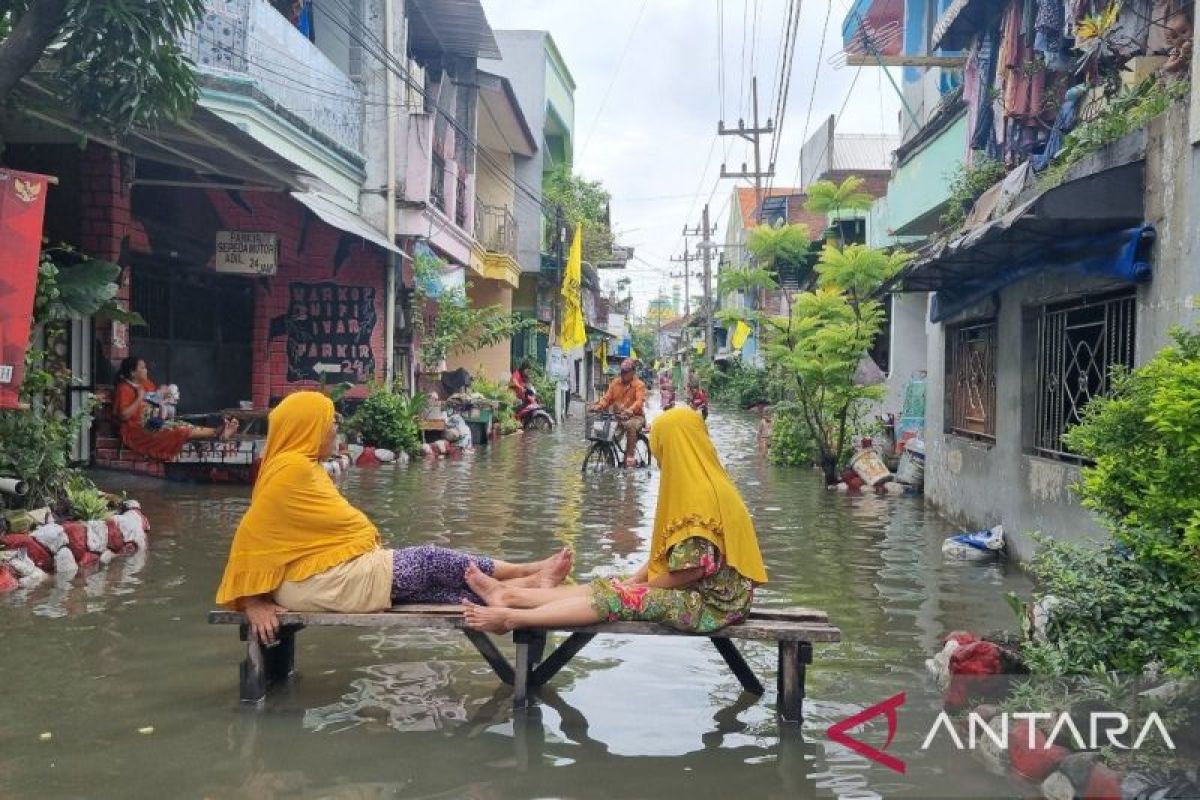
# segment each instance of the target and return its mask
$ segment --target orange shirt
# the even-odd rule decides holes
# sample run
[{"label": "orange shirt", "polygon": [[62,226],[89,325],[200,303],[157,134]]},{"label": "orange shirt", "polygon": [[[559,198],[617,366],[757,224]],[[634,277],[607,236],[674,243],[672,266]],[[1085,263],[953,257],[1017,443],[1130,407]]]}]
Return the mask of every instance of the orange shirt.
[{"label": "orange shirt", "polygon": [[646,390],[645,384],[635,376],[633,380],[627,384],[622,381],[620,377],[614,379],[610,384],[605,394],[597,404],[603,410],[614,406],[635,416],[642,416]]}]

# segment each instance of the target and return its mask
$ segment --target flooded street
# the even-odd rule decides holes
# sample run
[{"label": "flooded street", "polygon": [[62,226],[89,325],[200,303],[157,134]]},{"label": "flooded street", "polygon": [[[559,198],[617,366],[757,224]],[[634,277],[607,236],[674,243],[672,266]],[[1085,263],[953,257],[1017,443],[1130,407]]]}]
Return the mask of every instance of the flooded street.
[{"label": "flooded street", "polygon": [[[100,484],[140,499],[152,525],[150,552],[64,587],[46,586],[0,599],[0,672],[6,680],[0,710],[0,798],[53,797],[312,798],[430,798],[887,797],[1014,796],[1006,780],[986,777],[970,757],[918,749],[941,700],[922,664],[948,630],[1012,627],[1004,592],[1027,590],[1027,579],[1011,567],[943,564],[939,543],[955,529],[910,498],[849,497],[824,491],[816,472],[767,465],[754,446],[755,419],[715,412],[709,423],[724,461],[754,515],[771,582],[757,595],[759,607],[804,605],[825,608],[844,634],[840,645],[816,645],[802,731],[781,731],[774,715],[775,649],[747,643],[743,650],[769,690],[762,700],[744,696],[713,646],[703,639],[601,636],[556,677],[537,709],[514,716],[506,693],[474,649],[455,631],[383,634],[359,629],[308,629],[297,638],[297,680],[256,715],[237,708],[237,665],[243,653],[234,630],[205,623],[235,524],[249,502],[246,488],[170,484],[98,472]],[[378,523],[389,547],[431,542],[521,561],[573,546],[579,579],[636,568],[648,545],[659,473],[614,471],[583,480],[579,472],[586,444],[577,418],[555,433],[515,436],[458,460],[351,471],[343,491]],[[829,725],[901,691],[908,693],[891,752],[907,762],[907,774],[891,772],[827,740]],[[880,747],[887,733],[878,719],[862,737]]]}]

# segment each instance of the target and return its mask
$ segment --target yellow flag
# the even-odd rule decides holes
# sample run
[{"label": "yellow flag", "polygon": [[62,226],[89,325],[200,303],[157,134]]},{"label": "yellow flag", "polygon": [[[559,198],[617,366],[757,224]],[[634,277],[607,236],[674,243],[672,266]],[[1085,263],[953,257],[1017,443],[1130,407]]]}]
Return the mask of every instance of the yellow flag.
[{"label": "yellow flag", "polygon": [[631,347],[631,358],[636,361],[639,357],[637,353],[636,349],[635,349]]},{"label": "yellow flag", "polygon": [[581,289],[582,267],[582,224],[576,226],[576,229],[563,278],[561,292],[563,303],[562,321],[559,339],[560,346],[564,352],[583,346],[586,341],[585,322],[582,311]]},{"label": "yellow flag", "polygon": [[608,356],[608,341],[606,338],[601,340],[596,356],[600,363],[602,369],[607,366]]},{"label": "yellow flag", "polygon": [[736,324],[731,340],[731,346],[735,349],[741,349],[745,343],[752,331],[751,327],[743,321],[739,320]]}]

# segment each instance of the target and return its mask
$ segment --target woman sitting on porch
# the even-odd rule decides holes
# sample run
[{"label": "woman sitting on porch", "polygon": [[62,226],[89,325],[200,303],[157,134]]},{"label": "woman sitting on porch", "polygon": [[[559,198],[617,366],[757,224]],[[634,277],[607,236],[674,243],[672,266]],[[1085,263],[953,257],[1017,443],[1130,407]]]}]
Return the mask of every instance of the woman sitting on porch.
[{"label": "woman sitting on porch", "polygon": [[661,414],[654,422],[650,438],[651,450],[661,469],[661,481],[648,562],[628,579],[600,578],[587,585],[552,588],[525,588],[502,584],[469,566],[465,582],[488,604],[482,607],[465,600],[464,616],[468,627],[499,634],[520,627],[582,626],[604,621],[639,621],[663,623],[685,632],[708,633],[745,619],[750,610],[755,586],[768,580],[753,525],[745,504],[720,463],[703,419],[690,409],[677,408]]},{"label": "woman sitting on porch", "polygon": [[122,361],[115,381],[112,408],[124,446],[134,451],[161,461],[170,461],[178,455],[188,441],[195,439],[227,438],[236,432],[239,423],[234,419],[227,419],[221,429],[186,425],[160,426],[155,429],[147,424],[153,420],[151,403],[146,394],[156,392],[156,386],[149,378],[145,361],[137,356],[130,356]]},{"label": "woman sitting on porch", "polygon": [[238,526],[216,600],[220,605],[244,612],[255,634],[264,645],[274,644],[278,630],[277,614],[288,610],[363,613],[383,611],[395,603],[456,604],[464,597],[475,597],[463,579],[468,566],[510,586],[557,587],[571,570],[573,557],[567,548],[539,562],[516,564],[429,545],[392,550],[382,548],[376,526],[340,494],[319,462],[334,453],[337,430],[333,402],[320,392],[304,391],[289,395],[270,413],[266,447],[248,510]]}]

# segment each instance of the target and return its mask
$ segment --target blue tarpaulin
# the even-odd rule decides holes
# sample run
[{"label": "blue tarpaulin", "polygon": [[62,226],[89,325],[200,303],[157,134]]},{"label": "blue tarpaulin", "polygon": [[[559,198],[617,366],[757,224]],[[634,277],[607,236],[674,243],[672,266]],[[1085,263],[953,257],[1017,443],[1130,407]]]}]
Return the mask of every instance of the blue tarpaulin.
[{"label": "blue tarpaulin", "polygon": [[1050,241],[1035,254],[980,276],[959,280],[951,287],[934,292],[930,309],[930,322],[938,323],[956,315],[1000,289],[1040,272],[1066,273],[1091,277],[1114,278],[1133,283],[1150,281],[1152,274],[1151,266],[1147,260],[1149,248],[1155,237],[1154,226],[1144,225],[1139,227]]}]

